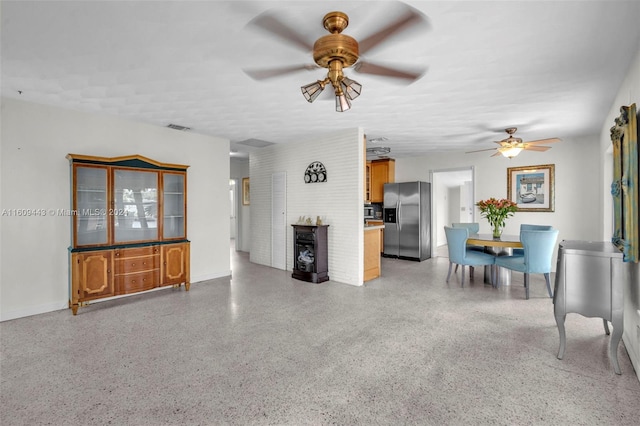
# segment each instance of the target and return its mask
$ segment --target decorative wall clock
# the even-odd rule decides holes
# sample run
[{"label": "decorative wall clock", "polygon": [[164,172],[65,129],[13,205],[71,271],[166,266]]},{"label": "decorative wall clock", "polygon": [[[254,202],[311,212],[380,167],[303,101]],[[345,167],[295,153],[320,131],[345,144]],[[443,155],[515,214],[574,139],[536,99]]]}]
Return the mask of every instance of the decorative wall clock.
[{"label": "decorative wall clock", "polygon": [[327,172],[325,167],[322,163],[318,161],[314,161],[306,169],[304,177],[305,183],[310,183],[327,182]]}]

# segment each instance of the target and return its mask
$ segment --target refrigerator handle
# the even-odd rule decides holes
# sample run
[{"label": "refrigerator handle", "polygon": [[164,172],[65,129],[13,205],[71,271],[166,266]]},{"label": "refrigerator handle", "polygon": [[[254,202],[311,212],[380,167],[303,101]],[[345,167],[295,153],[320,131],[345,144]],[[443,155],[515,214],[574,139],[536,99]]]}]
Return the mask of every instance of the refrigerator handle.
[{"label": "refrigerator handle", "polygon": [[402,205],[400,200],[398,200],[397,205],[397,213],[396,222],[398,231],[400,231],[402,227],[402,217],[401,213]]}]

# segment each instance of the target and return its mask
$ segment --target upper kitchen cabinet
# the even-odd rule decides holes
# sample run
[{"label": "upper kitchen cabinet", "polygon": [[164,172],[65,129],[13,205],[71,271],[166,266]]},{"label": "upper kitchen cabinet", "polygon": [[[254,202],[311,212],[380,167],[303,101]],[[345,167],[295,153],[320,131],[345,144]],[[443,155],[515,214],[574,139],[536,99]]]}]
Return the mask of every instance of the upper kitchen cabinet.
[{"label": "upper kitchen cabinet", "polygon": [[391,183],[395,182],[395,159],[380,159],[376,160],[372,160],[370,164],[370,203],[382,203],[384,200],[384,183]]}]

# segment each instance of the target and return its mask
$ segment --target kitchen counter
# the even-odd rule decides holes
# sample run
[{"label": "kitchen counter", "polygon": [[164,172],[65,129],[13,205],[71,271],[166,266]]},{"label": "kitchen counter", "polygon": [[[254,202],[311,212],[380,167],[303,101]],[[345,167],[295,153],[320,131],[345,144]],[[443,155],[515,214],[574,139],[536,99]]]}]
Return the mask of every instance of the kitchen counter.
[{"label": "kitchen counter", "polygon": [[375,225],[365,224],[364,227],[364,231],[377,230],[384,230],[386,226],[382,225]]}]

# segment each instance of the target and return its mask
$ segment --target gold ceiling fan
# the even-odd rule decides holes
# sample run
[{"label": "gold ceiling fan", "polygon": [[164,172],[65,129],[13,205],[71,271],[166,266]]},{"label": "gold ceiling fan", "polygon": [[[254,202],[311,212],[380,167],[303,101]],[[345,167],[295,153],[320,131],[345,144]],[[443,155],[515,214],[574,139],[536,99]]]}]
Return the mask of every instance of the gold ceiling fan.
[{"label": "gold ceiling fan", "polygon": [[323,26],[330,34],[318,38],[313,45],[299,32],[284,21],[278,14],[266,13],[260,15],[249,24],[266,31],[307,52],[311,51],[315,64],[306,64],[267,69],[244,69],[245,73],[257,80],[262,80],[304,70],[313,70],[319,67],[329,69],[324,79],[302,86],[301,91],[307,101],[312,103],[329,83],[333,87],[336,103],[336,111],[341,112],[351,109],[351,101],[359,96],[362,89],[362,85],[344,75],[344,69],[351,67],[357,72],[400,79],[410,83],[422,77],[425,68],[403,69],[385,66],[362,60],[360,55],[379,45],[388,38],[409,28],[426,23],[426,18],[422,13],[407,5],[398,2],[396,6],[404,8],[398,18],[390,22],[378,31],[359,42],[352,37],[342,33],[349,23],[348,15],[339,11],[328,12],[322,20]]},{"label": "gold ceiling fan", "polygon": [[497,148],[492,148],[465,152],[468,153],[472,153],[486,151],[497,151],[493,156],[503,155],[504,157],[511,158],[517,156],[520,152],[524,150],[544,152],[552,147],[542,145],[545,144],[560,142],[562,140],[558,138],[549,138],[525,142],[521,139],[513,136],[517,129],[516,127],[504,129],[509,136],[507,138],[500,141],[494,141],[495,143],[501,145]]}]

